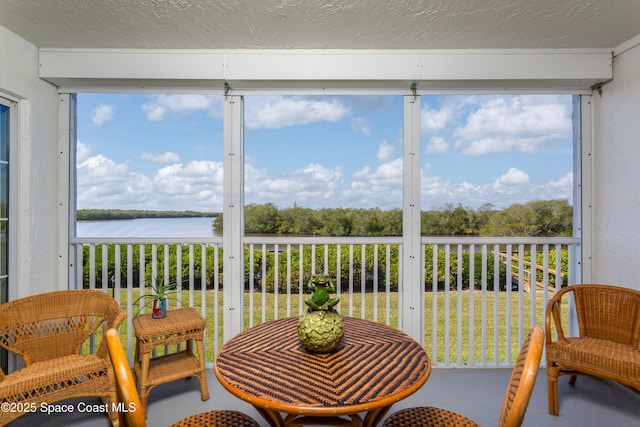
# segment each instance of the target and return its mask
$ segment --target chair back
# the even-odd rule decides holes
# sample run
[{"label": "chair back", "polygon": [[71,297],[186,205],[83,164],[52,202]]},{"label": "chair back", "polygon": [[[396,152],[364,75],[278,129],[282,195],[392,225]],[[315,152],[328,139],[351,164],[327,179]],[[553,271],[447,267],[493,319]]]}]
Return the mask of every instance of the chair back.
[{"label": "chair back", "polygon": [[132,427],[146,427],[145,411],[140,401],[135,382],[132,375],[127,358],[118,333],[117,329],[109,328],[106,333],[106,337],[109,353],[115,373],[119,399],[122,406],[118,412],[120,421],[120,425]]},{"label": "chair back", "polygon": [[616,286],[592,284],[580,284],[566,288],[573,293],[580,336],[608,340],[631,346],[637,348],[640,340],[640,291]]},{"label": "chair back", "polygon": [[[106,328],[117,327],[126,315],[115,299],[102,290],[63,290],[33,295],[17,299],[0,305],[0,346],[15,354],[20,355],[27,366],[33,363],[81,353],[84,343],[104,324]],[[101,338],[96,354],[101,357],[106,357],[106,345]]]},{"label": "chair back", "polygon": [[536,325],[532,329],[527,336],[521,349],[510,379],[500,415],[499,422],[499,427],[515,427],[521,425],[534,387],[538,371],[540,364],[544,341],[544,333],[541,327]]}]

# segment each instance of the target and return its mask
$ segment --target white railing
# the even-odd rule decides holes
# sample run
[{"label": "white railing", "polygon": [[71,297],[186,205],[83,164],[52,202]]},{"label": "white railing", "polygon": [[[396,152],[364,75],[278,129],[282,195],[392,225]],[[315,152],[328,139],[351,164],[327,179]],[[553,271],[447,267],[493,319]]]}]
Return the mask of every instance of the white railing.
[{"label": "white railing", "polygon": [[[535,324],[543,325],[545,308],[552,293],[564,286],[576,283],[579,273],[580,245],[577,238],[474,238],[422,237],[423,255],[432,257],[430,263],[425,259],[423,283],[431,283],[431,289],[425,292],[425,347],[437,364],[444,366],[497,366],[513,364],[527,332]],[[470,282],[474,284],[474,293],[468,291]]]},{"label": "white railing", "polygon": [[[574,238],[487,238],[423,237],[421,241],[424,324],[424,345],[436,366],[508,366],[512,364],[525,334],[533,324],[542,324],[544,309],[551,293],[563,286],[575,283],[578,274],[579,240]],[[327,238],[323,237],[245,237],[244,328],[272,319],[300,315],[304,309],[305,284],[312,275],[328,272],[335,277],[337,292],[341,298],[338,309],[344,315],[369,319],[401,328],[403,283],[402,278],[402,239],[398,237]],[[77,287],[104,289],[120,300],[128,316],[122,328],[131,357],[133,340],[131,320],[138,310],[132,303],[140,294],[139,284],[159,274],[178,280],[177,300],[169,305],[196,307],[207,319],[206,340],[207,362],[211,363],[222,342],[224,303],[223,293],[224,279],[222,238],[159,238],[72,238],[71,243],[75,261],[74,276]]]},{"label": "white railing", "polygon": [[222,314],[221,283],[220,279],[222,260],[222,238],[71,238],[71,259],[75,259],[72,269],[72,286],[79,288],[103,289],[120,301],[123,308],[127,313],[127,317],[120,329],[126,338],[123,342],[128,349],[128,357],[132,360],[134,338],[131,321],[136,314],[146,312],[143,299],[134,307],[135,302],[141,294],[140,284],[149,284],[152,277],[158,279],[160,273],[165,280],[174,280],[178,283],[174,298],[168,302],[169,306],[187,306],[196,307],[207,320],[206,337],[207,361],[211,362],[216,351],[221,346]]},{"label": "white railing", "polygon": [[[253,253],[258,255],[246,258],[248,274],[247,305],[255,314],[249,317],[248,326],[274,318],[301,314],[306,308],[303,301],[304,285],[311,276],[327,272],[335,278],[336,290],[341,299],[337,308],[343,315],[361,317],[397,326],[398,297],[392,298],[391,293],[397,293],[401,245],[401,237],[352,237],[346,238],[246,237],[245,242],[245,253]],[[398,266],[395,271],[391,271],[393,263]],[[274,306],[267,304],[272,298]],[[397,301],[392,308],[392,299]],[[266,258],[269,262],[260,262]],[[281,301],[285,304],[282,308]]]}]

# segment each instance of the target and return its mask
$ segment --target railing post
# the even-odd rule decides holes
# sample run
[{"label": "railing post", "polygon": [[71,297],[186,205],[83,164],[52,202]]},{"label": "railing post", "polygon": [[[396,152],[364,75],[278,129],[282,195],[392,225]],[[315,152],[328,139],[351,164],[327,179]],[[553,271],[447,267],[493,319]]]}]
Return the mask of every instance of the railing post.
[{"label": "railing post", "polygon": [[404,96],[404,131],[403,182],[403,242],[402,271],[403,283],[401,283],[403,308],[401,329],[422,344],[424,340],[424,295],[421,271],[421,251],[420,202],[420,97],[415,95]]}]

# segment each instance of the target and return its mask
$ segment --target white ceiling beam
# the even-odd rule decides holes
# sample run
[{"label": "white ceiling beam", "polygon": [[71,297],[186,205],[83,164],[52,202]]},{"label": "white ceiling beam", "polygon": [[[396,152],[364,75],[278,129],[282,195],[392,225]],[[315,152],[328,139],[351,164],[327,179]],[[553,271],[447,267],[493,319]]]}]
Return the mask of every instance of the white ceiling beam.
[{"label": "white ceiling beam", "polygon": [[207,89],[227,81],[234,90],[264,88],[366,88],[407,89],[412,82],[417,82],[419,89],[527,88],[588,88],[594,83],[612,78],[611,52],[607,50],[451,50],[425,51],[361,50],[124,50],[51,49],[41,48],[40,53],[40,77],[62,87],[98,87],[102,86],[180,88]]}]

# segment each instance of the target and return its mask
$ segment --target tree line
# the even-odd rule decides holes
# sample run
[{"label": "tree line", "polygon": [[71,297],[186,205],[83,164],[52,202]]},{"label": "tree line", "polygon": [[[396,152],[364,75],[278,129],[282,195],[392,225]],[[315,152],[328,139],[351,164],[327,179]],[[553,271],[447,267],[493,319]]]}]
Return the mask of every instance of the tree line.
[{"label": "tree line", "polygon": [[[447,204],[438,209],[421,212],[421,235],[487,236],[529,236],[536,237],[571,236],[573,231],[573,207],[565,200],[541,200],[518,204],[514,204],[504,209],[496,210],[490,203],[476,209],[459,205]],[[402,236],[402,209],[384,210],[379,209],[335,208],[312,209],[297,206],[281,209],[271,203],[264,204],[250,204],[245,207],[245,232],[259,234],[314,235],[323,236]],[[223,215],[217,215],[212,223],[215,231],[222,232]]]},{"label": "tree line", "polygon": [[214,217],[221,214],[214,212],[202,212],[186,210],[187,211],[166,211],[144,210],[101,209],[82,209],[76,211],[76,217],[78,221],[101,220],[119,220],[145,218],[176,218],[199,217]]}]

